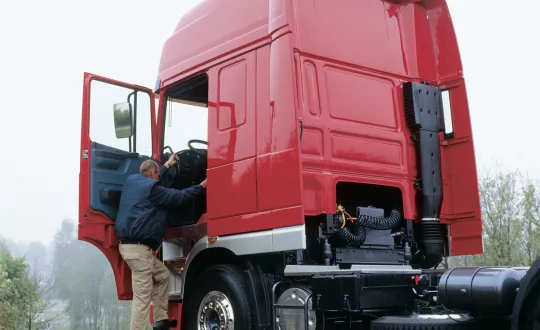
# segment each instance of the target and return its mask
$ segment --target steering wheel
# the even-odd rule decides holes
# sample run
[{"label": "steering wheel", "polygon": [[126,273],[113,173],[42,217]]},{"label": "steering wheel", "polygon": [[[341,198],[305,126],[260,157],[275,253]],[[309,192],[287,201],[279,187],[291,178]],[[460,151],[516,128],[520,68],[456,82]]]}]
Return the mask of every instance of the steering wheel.
[{"label": "steering wheel", "polygon": [[174,152],[173,149],[169,146],[165,146],[163,149],[163,150],[168,149],[170,150],[171,155],[175,153]]},{"label": "steering wheel", "polygon": [[[175,153],[171,147],[170,146],[166,146],[162,149],[164,150],[168,149],[170,151],[170,155],[171,155],[175,154]],[[177,173],[180,173],[180,165],[178,161],[177,161],[174,166],[177,171]],[[177,153],[176,154],[177,154],[181,153],[179,152]],[[166,155],[166,153],[163,154]]]},{"label": "steering wheel", "polygon": [[192,146],[193,143],[197,143],[206,145],[207,147],[208,143],[207,142],[202,140],[193,139],[188,141],[188,148],[193,152],[202,156],[203,156],[206,154],[200,150],[205,150],[203,149],[197,149]]}]

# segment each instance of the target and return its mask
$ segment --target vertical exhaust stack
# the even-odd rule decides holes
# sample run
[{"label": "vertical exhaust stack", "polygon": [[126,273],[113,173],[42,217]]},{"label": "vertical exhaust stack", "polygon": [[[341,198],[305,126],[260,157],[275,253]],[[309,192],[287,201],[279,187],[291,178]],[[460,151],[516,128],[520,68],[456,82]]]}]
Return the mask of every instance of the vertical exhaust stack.
[{"label": "vertical exhaust stack", "polygon": [[413,262],[420,263],[423,268],[431,268],[435,266],[441,261],[444,254],[444,246],[443,229],[440,223],[440,211],[442,203],[442,180],[439,132],[444,131],[444,119],[441,94],[441,90],[436,87],[418,83],[406,82],[403,87],[404,95],[404,107],[406,123],[413,133],[412,139],[417,142],[417,148],[418,162],[420,166],[420,177],[414,187],[422,191],[422,217],[420,225],[420,244],[421,250],[415,256]]}]

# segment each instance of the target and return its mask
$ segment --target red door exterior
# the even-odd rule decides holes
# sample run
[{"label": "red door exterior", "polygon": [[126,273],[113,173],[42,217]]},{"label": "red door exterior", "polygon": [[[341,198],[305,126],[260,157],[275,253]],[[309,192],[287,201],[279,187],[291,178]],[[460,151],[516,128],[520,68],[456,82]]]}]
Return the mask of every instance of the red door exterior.
[{"label": "red door exterior", "polygon": [[[124,180],[132,173],[138,172],[140,163],[153,154],[155,138],[154,94],[150,89],[91,74],[84,73],[81,137],[81,156],[79,182],[79,216],[78,239],[92,244],[106,256],[111,265],[116,281],[118,298],[122,300],[132,299],[131,282],[131,273],[126,263],[122,260],[118,250],[118,243],[114,231],[114,222],[117,210],[117,205]],[[131,104],[133,116],[132,122],[134,129],[132,138],[116,139],[113,115],[113,104],[122,102]]]}]

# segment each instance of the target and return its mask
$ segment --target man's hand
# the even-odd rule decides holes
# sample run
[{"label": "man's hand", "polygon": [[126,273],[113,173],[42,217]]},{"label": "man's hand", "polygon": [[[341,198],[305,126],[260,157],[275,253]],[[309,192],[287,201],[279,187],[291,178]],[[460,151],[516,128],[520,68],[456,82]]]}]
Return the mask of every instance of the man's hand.
[{"label": "man's hand", "polygon": [[168,168],[176,163],[177,160],[179,160],[179,156],[175,153],[172,155],[171,155],[169,159],[164,165]]},{"label": "man's hand", "polygon": [[203,188],[206,188],[206,180],[207,182],[206,178],[204,181],[200,183]]}]

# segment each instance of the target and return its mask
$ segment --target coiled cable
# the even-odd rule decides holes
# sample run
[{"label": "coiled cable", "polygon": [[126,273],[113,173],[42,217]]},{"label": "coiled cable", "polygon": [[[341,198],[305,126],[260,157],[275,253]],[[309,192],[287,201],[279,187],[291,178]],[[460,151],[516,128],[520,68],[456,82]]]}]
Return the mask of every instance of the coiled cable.
[{"label": "coiled cable", "polygon": [[341,228],[337,230],[336,235],[339,240],[347,246],[354,247],[359,247],[365,242],[366,236],[366,228],[361,225],[357,222],[356,222],[348,226],[352,227],[352,231],[347,227]]},{"label": "coiled cable", "polygon": [[[340,220],[342,223],[340,227],[336,232],[337,239],[346,246],[359,248],[365,242],[367,235],[366,228],[377,230],[388,230],[397,227],[401,222],[401,215],[399,211],[395,210],[392,211],[390,217],[376,217],[365,215],[358,215],[358,219],[351,218],[343,209],[338,207],[341,212],[337,214],[335,219],[339,224]],[[357,220],[353,222],[352,221],[346,226],[345,213],[351,219]]]},{"label": "coiled cable", "polygon": [[394,209],[389,217],[376,217],[365,215],[358,215],[358,223],[367,228],[377,230],[384,230],[393,229],[398,226],[401,222],[401,216],[400,212]]}]

